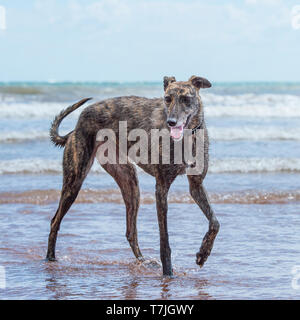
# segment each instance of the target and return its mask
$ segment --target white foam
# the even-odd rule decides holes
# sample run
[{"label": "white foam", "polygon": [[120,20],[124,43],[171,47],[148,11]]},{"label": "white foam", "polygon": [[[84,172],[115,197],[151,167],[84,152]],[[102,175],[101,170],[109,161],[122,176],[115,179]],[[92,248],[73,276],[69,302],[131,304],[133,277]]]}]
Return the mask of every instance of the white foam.
[{"label": "white foam", "polygon": [[[215,159],[211,159],[209,168],[209,172],[214,173],[253,173],[276,172],[300,172],[300,159],[296,158],[251,158],[226,158],[221,160]],[[61,174],[62,172],[62,161],[58,160],[47,160],[39,158],[33,158],[31,159],[26,159],[4,160],[0,161],[0,174]],[[100,165],[96,161],[92,167],[91,172],[95,174],[105,173]],[[144,172],[138,166],[138,172]]]},{"label": "white foam", "polygon": [[[300,96],[283,94],[251,94],[229,95],[220,95],[205,93],[201,94],[205,109],[205,115],[208,117],[275,117],[294,117],[300,117]],[[0,103],[0,118],[32,118],[51,119],[63,109],[69,106],[73,102],[67,103],[47,103],[43,102],[19,103],[11,101],[11,102]],[[78,117],[78,116],[84,107],[78,109],[67,117]],[[96,98],[94,102],[98,101]]]},{"label": "white foam", "polygon": [[247,106],[249,107],[243,106],[206,106],[204,113],[206,117],[236,117],[259,118],[300,118],[300,103],[299,106],[269,106],[261,105]]},{"label": "white foam", "polygon": [[24,159],[4,160],[0,161],[0,174],[9,174],[30,173],[34,174],[49,173],[62,173],[62,166],[61,161],[55,160],[48,160],[36,158],[31,159]]},{"label": "white foam", "polygon": [[[57,103],[41,103],[35,102],[30,104],[22,103],[1,103],[0,108],[0,118],[10,118],[33,119],[31,118],[40,119],[52,119],[59,113],[64,109],[68,107],[71,104]],[[77,117],[83,109],[79,108],[79,109],[74,111],[67,117]]]},{"label": "white foam", "polygon": [[[300,128],[289,128],[257,126],[243,126],[239,127],[223,128],[213,127],[209,127],[208,130],[210,139],[218,141],[226,141],[243,140],[252,141],[275,140],[289,140],[300,141]],[[10,131],[0,132],[0,143],[4,143],[23,142],[34,140],[45,140],[49,139],[49,131],[28,130],[26,131]],[[68,133],[61,130],[59,134],[63,135]]]},{"label": "white foam", "polygon": [[211,160],[209,170],[212,173],[253,173],[276,172],[300,172],[300,158],[283,158],[285,159],[277,158],[228,158],[220,160],[213,159]]},{"label": "white foam", "polygon": [[226,95],[204,94],[202,98],[205,108],[205,116],[210,117],[260,117],[277,118],[300,117],[300,96],[292,95],[268,94],[253,94],[231,95]]},{"label": "white foam", "polygon": [[208,128],[209,137],[214,140],[228,141],[237,140],[257,141],[270,140],[293,140],[300,141],[300,128],[284,128],[278,127],[256,126],[243,126],[239,127],[224,128],[212,127]]},{"label": "white foam", "polygon": [[221,95],[203,92],[201,95],[203,102],[207,105],[235,106],[241,106],[262,105],[271,106],[286,105],[290,105],[299,106],[300,99],[300,95],[280,94],[258,94],[250,93],[246,94],[226,95]]},{"label": "white foam", "polygon": [[15,142],[22,142],[34,140],[42,140],[49,139],[49,132],[45,131],[42,131],[31,130],[27,131],[18,131],[0,132],[0,143]]}]

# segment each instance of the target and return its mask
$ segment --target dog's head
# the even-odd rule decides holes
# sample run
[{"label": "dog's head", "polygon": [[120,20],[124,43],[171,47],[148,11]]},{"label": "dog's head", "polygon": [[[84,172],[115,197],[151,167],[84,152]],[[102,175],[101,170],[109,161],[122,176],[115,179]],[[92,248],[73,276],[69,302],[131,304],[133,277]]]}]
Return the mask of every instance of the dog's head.
[{"label": "dog's head", "polygon": [[164,77],[164,102],[166,106],[167,110],[167,123],[170,128],[170,133],[171,137],[175,140],[181,140],[183,136],[183,130],[188,127],[189,122],[194,115],[196,115],[201,107],[201,102],[200,98],[199,93],[200,88],[207,88],[211,87],[211,83],[207,79],[196,76],[192,76],[188,81],[182,82],[176,81],[175,77]]}]

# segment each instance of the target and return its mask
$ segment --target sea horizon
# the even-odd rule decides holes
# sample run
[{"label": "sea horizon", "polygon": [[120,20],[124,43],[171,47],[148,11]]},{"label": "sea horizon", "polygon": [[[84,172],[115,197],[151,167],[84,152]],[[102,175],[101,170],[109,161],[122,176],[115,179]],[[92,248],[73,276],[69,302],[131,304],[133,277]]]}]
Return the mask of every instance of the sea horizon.
[{"label": "sea horizon", "polygon": [[[113,84],[161,84],[164,80],[60,80],[50,79],[48,80],[0,80],[0,85],[11,84],[50,84],[48,85],[55,84]],[[244,80],[228,81],[224,80],[220,81],[215,81],[211,80],[212,83],[219,85],[242,84],[259,84],[257,85],[264,84],[300,84],[300,80]],[[178,81],[186,81],[189,79],[178,79]]]}]

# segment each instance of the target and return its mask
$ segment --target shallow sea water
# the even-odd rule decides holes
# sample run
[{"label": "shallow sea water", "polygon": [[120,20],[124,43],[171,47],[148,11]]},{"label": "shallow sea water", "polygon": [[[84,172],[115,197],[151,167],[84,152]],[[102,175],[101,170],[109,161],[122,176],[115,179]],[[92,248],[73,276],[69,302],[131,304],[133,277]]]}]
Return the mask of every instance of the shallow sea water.
[{"label": "shallow sea water", "polygon": [[[190,198],[186,177],[178,177],[170,190],[168,221],[174,273],[172,278],[163,278],[159,258],[159,236],[154,197],[154,179],[140,171],[141,204],[138,219],[139,246],[147,261],[142,264],[136,262],[125,236],[125,207],[116,183],[95,164],[85,182],[77,200],[63,220],[57,241],[56,262],[45,262],[50,221],[56,211],[61,185],[61,168],[62,150],[53,147],[48,140],[48,129],[55,114],[73,102],[87,96],[93,96],[95,101],[112,96],[131,94],[153,97],[162,95],[162,84],[35,84],[14,84],[0,84],[0,299],[300,299],[300,290],[295,286],[300,268],[300,241],[299,224],[300,204],[300,84],[215,84],[211,90],[203,91],[206,120],[210,136],[210,170],[204,182],[221,226],[210,256],[201,270],[195,263],[195,255],[208,228],[208,222],[198,207]],[[62,124],[62,133],[72,129],[78,116],[79,110]],[[7,280],[3,284],[3,269]]]},{"label": "shallow sea water", "polygon": [[195,263],[195,254],[207,229],[207,222],[194,204],[170,204],[169,209],[169,231],[173,262],[174,277],[170,279],[161,277],[161,267],[148,263],[152,261],[159,263],[159,240],[155,209],[155,205],[142,205],[140,212],[138,226],[140,247],[148,262],[141,264],[136,262],[125,238],[125,217],[123,205],[102,203],[103,204],[76,204],[65,218],[59,234],[57,246],[57,261],[51,263],[44,261],[50,217],[55,208],[55,204],[42,207],[35,205],[1,205],[2,214],[9,212],[2,220],[1,235],[0,264],[6,268],[6,290],[0,290],[0,299],[167,299],[300,299],[300,292],[292,288],[292,268],[299,263],[299,247],[300,235],[291,231],[291,227],[297,224],[300,204],[294,205],[213,205],[220,221],[221,228],[211,255],[201,270]]}]

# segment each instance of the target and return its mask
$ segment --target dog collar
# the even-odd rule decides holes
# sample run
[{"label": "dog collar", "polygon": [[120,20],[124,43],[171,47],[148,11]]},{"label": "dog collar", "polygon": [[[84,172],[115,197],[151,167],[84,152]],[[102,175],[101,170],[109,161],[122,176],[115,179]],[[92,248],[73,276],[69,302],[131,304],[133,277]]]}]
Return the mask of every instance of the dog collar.
[{"label": "dog collar", "polygon": [[192,134],[195,134],[197,130],[201,128],[202,124],[201,122],[198,126],[192,129]]}]

